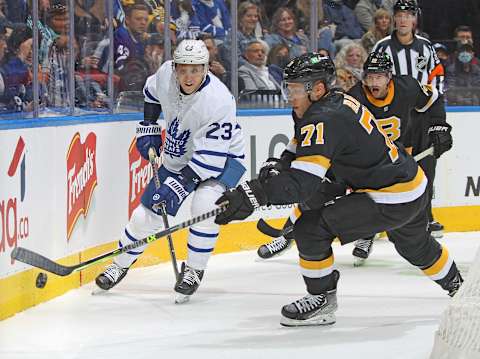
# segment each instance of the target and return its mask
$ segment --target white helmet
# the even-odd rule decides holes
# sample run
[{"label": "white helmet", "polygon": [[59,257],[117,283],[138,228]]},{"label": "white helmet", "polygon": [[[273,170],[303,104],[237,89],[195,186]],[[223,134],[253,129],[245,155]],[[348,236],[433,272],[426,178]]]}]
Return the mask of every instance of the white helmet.
[{"label": "white helmet", "polygon": [[203,41],[199,40],[185,39],[178,45],[174,52],[173,59],[174,64],[200,64],[207,65],[209,62],[209,53]]}]

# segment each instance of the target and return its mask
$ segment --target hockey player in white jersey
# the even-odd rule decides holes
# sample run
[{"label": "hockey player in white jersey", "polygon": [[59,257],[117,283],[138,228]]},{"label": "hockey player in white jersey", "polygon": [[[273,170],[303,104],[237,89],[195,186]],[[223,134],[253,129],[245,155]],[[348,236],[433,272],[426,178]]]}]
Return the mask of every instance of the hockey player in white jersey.
[{"label": "hockey player in white jersey", "polygon": [[[244,142],[242,130],[236,120],[236,106],[234,98],[222,82],[208,71],[209,53],[203,42],[198,40],[183,40],[174,52],[173,61],[166,61],[156,73],[147,79],[144,89],[144,120],[137,125],[137,148],[142,156],[148,160],[148,151],[152,146],[159,154],[162,147],[161,128],[156,122],[162,112],[166,125],[166,136],[163,148],[163,162],[158,172],[161,184],[157,190],[152,179],[143,195],[141,203],[133,213],[121,236],[119,247],[124,246],[162,230],[164,225],[157,205],[163,202],[169,215],[175,216],[186,197],[193,193],[191,212],[193,217],[215,208],[215,202],[225,190],[236,186],[245,171],[244,162]],[[180,278],[174,287],[177,303],[185,302],[197,290],[218,237],[219,227],[212,219],[190,226],[188,238],[188,257],[186,263],[182,263]],[[143,252],[144,246],[118,256],[96,279],[97,286],[105,290],[112,288],[122,280],[129,268]]]}]

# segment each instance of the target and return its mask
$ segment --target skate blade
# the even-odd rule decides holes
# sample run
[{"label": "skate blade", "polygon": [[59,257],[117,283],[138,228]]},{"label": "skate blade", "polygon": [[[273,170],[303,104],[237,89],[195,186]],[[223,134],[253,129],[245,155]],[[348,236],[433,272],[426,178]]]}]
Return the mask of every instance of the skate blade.
[{"label": "skate blade", "polygon": [[354,267],[360,267],[364,265],[366,261],[366,258],[362,258],[356,257],[354,259],[354,264],[353,262]]},{"label": "skate blade", "polygon": [[334,313],[330,313],[324,315],[316,316],[312,318],[305,320],[300,320],[292,319],[282,316],[280,323],[282,326],[289,327],[312,326],[331,325],[336,322],[336,318]]},{"label": "skate blade", "polygon": [[92,290],[91,295],[102,295],[108,292],[108,291],[98,287],[96,287]]},{"label": "skate blade", "polygon": [[186,295],[179,293],[175,293],[175,304],[182,304],[188,302],[190,298],[190,295]]}]

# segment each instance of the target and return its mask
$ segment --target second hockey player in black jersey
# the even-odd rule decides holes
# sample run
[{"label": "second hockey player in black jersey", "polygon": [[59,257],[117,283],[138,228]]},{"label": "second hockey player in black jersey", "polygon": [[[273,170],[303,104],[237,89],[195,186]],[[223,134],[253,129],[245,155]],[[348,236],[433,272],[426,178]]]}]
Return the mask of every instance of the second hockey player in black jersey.
[{"label": "second hockey player in black jersey", "polygon": [[[400,76],[392,75],[393,62],[387,52],[372,52],[364,64],[364,78],[362,82],[355,85],[348,93],[353,96],[369,109],[376,118],[376,122],[392,141],[402,143],[411,154],[419,132],[426,126],[415,122],[425,121],[427,117],[416,116],[411,120],[412,111],[419,113],[430,112],[430,119],[438,118],[438,124],[432,125],[427,130],[430,137],[428,146],[433,145],[436,159],[452,147],[451,126],[444,121],[444,111],[442,101],[437,101],[439,94],[437,88],[430,85],[421,85],[417,80],[410,76]],[[373,245],[373,237],[360,239],[356,242],[353,254],[356,258],[355,265],[361,265],[370,253]]]},{"label": "second hockey player in black jersey", "polygon": [[336,291],[339,272],[333,268],[334,261],[331,243],[336,236],[344,244],[377,232],[386,231],[400,254],[451,294],[458,289],[461,281],[459,273],[447,250],[428,234],[424,208],[428,200],[426,192],[427,180],[423,171],[402,146],[396,146],[376,124],[373,114],[350,95],[331,89],[335,76],[335,67],[331,59],[310,52],[297,58],[288,64],[284,72],[289,100],[292,104],[295,124],[296,153],[290,167],[262,181],[257,179],[243,183],[235,189],[224,193],[216,204],[228,202],[227,210],[216,217],[216,223],[226,224],[233,220],[245,219],[258,207],[268,204],[286,204],[306,202],[316,192],[327,171],[331,170],[335,177],[352,189],[352,193],[325,204],[319,202],[315,208],[302,212],[299,219],[295,222],[293,231],[300,257],[300,268],[306,285],[307,295],[283,307],[281,324],[288,326],[334,324],[337,305]]}]

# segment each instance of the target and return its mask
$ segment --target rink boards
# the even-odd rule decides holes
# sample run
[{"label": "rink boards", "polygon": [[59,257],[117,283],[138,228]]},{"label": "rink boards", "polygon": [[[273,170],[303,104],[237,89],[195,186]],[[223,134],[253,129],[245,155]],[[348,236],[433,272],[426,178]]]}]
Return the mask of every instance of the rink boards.
[{"label": "rink boards", "polygon": [[[134,146],[135,115],[128,120],[105,122],[104,117],[92,118],[90,123],[44,122],[45,127],[4,129],[0,131],[0,228],[1,232],[0,251],[0,320],[38,303],[62,294],[92,280],[104,264],[66,277],[50,275],[46,288],[40,289],[35,288],[35,278],[39,271],[20,263],[11,263],[10,252],[18,245],[34,250],[50,258],[70,264],[77,263],[115,248],[116,242],[133,209],[138,205],[141,194],[151,175],[151,170],[147,161],[141,159]],[[436,219],[443,223],[448,231],[469,231],[480,230],[480,166],[474,145],[480,132],[479,112],[448,112],[448,120],[453,126],[454,148],[442,157],[437,168],[436,189],[434,202]],[[275,111],[258,112],[252,113],[245,112],[238,117],[246,138],[246,179],[256,176],[263,161],[282,152],[293,132],[291,120],[286,111],[279,115]],[[215,254],[254,248],[268,239],[255,230],[256,218],[271,218],[273,224],[279,225],[290,210],[288,206],[261,209],[247,221],[222,227]],[[165,241],[159,240],[146,251],[137,265],[152,265],[169,259]],[[177,254],[180,260],[186,256],[186,230],[174,236]],[[178,216],[170,221],[174,224],[190,218],[188,198]]]}]

